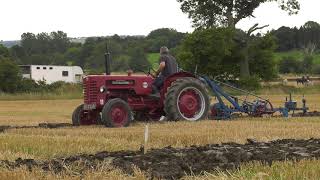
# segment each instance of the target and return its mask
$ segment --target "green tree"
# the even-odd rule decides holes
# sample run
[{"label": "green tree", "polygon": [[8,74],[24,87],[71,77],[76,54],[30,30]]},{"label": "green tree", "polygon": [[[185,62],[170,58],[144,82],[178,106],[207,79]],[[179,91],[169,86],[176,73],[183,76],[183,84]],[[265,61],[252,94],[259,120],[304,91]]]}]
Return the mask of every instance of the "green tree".
[{"label": "green tree", "polygon": [[67,35],[67,34],[61,31],[51,32],[50,34],[46,33],[40,33],[36,35],[32,33],[23,33],[21,37],[21,49],[19,46],[15,46],[12,51],[13,57],[21,63],[26,64],[37,62],[35,63],[40,64],[58,64],[63,65],[68,63],[64,60],[66,59],[61,56],[64,54],[71,44]]},{"label": "green tree", "polygon": [[279,72],[282,73],[302,73],[303,71],[303,67],[301,62],[293,56],[289,56],[287,57],[283,57],[279,64]]},{"label": "green tree", "polygon": [[163,28],[159,29],[157,29],[151,32],[150,33],[146,38],[147,42],[147,48],[149,52],[159,52],[159,50],[162,46],[166,46],[170,49],[175,47],[180,44],[185,35],[184,33],[177,32],[175,29]]},{"label": "green tree", "polygon": [[314,57],[311,55],[305,55],[302,62],[303,70],[305,73],[309,73],[312,72],[313,63]]},{"label": "green tree", "polygon": [[264,80],[271,80],[277,76],[276,64],[274,56],[274,51],[277,47],[275,37],[270,34],[268,34],[263,37],[257,37],[252,40],[252,42],[249,47],[249,61],[250,69],[253,75],[254,76],[260,78]]},{"label": "green tree", "polygon": [[306,52],[309,54],[311,53],[312,54],[315,49],[318,48],[319,48],[320,42],[320,24],[316,23],[318,22],[308,21],[300,28],[300,32],[302,35],[301,37],[300,35],[301,41],[301,47],[310,52]]},{"label": "green tree", "polygon": [[32,54],[28,56],[27,56],[23,59],[23,63],[25,64],[29,64],[42,65],[54,64],[51,57],[46,55],[40,54]]},{"label": "green tree", "polygon": [[272,31],[272,34],[277,38],[278,46],[278,51],[288,51],[296,49],[303,49],[308,54],[312,53],[318,49],[319,49],[320,45],[320,24],[316,22],[312,21],[308,21],[302,26],[298,29],[297,27],[292,28],[286,27],[280,27],[279,29]]},{"label": "green tree", "polygon": [[1,60],[0,58],[0,91],[8,93],[12,93],[16,91],[19,83],[20,83],[21,79],[21,77],[19,71],[19,67],[11,60],[6,58],[2,58]]},{"label": "green tree", "polygon": [[312,73],[315,74],[319,75],[320,73],[320,65],[319,64],[315,64],[312,68]]},{"label": "green tree", "polygon": [[124,72],[128,70],[129,70],[129,61],[131,60],[129,56],[127,55],[121,55],[117,57],[117,58],[112,61],[111,68],[112,71],[120,72]]},{"label": "green tree", "polygon": [[34,45],[34,49],[35,53],[40,54],[48,54],[48,53],[53,51],[53,50],[50,45],[52,41],[50,35],[47,33],[43,33],[45,32],[41,33],[40,33],[36,35],[36,40]]},{"label": "green tree", "polygon": [[297,46],[296,40],[297,32],[297,31],[288,27],[282,26],[277,30],[272,32],[272,34],[276,37],[278,45],[278,48],[276,48],[280,51],[288,51],[296,48]]},{"label": "green tree", "polygon": [[276,76],[276,64],[274,60],[273,53],[276,46],[273,36],[269,34],[263,37],[253,37],[247,52],[242,51],[241,43],[234,41],[235,34],[241,33],[241,31],[236,31],[231,28],[211,28],[209,29],[200,29],[187,36],[180,47],[177,50],[177,56],[179,61],[179,65],[184,69],[191,72],[195,71],[196,67],[198,68],[198,73],[207,75],[213,78],[217,78],[226,80],[230,79],[234,80],[240,77],[240,66],[239,62],[246,58],[245,52],[249,54],[248,59],[252,74],[251,75],[257,79],[270,80]]},{"label": "green tree", "polygon": [[51,39],[52,48],[56,51],[54,52],[64,53],[66,51],[70,44],[70,41],[68,37],[67,38],[67,34],[62,31],[59,31],[55,32],[51,32],[50,34],[52,41]]},{"label": "green tree", "polygon": [[81,52],[81,47],[71,47],[65,52],[64,56],[67,61],[67,64],[73,65],[77,65],[81,64],[80,58]]},{"label": "green tree", "polygon": [[[268,2],[275,1],[279,2],[279,6],[284,10],[289,12],[289,14],[296,14],[300,8],[300,5],[297,0],[254,0],[256,1],[248,0],[176,0],[181,3],[181,10],[185,13],[187,13],[192,20],[195,27],[200,28],[207,28],[219,26],[227,27],[235,29],[236,24],[241,20],[248,17],[253,16],[253,11],[257,8],[262,4]],[[244,58],[239,62],[241,67],[240,70],[241,78],[248,78],[250,75],[249,62],[248,58],[249,58],[248,50],[250,42],[250,37],[253,32],[264,27],[258,27],[258,23],[249,29],[245,38],[245,44],[243,44],[242,49],[244,53]]]},{"label": "green tree", "polygon": [[26,56],[25,51],[22,47],[18,45],[15,45],[10,48],[10,53],[12,57],[15,61],[16,62],[23,64],[22,59]]},{"label": "green tree", "polygon": [[231,57],[236,56],[241,56],[240,54],[236,55],[233,51],[235,46],[233,39],[234,32],[232,29],[218,28],[212,28],[208,29],[202,30],[197,30],[192,33],[186,37],[177,51],[177,58],[181,67],[185,70],[192,72],[197,68],[200,74],[205,74],[213,78],[223,75],[225,77],[234,77],[236,73],[235,70],[237,66],[237,59]]},{"label": "green tree", "polygon": [[254,10],[264,3],[269,2],[275,1],[279,3],[279,7],[284,10],[289,12],[289,14],[296,14],[300,8],[300,5],[297,0],[236,0],[176,0],[181,3],[181,10],[185,13],[187,13],[192,20],[195,27],[205,27],[224,26],[231,27],[235,28],[235,26],[240,20],[248,17],[252,17]]},{"label": "green tree", "polygon": [[23,33],[21,36],[21,45],[24,50],[26,54],[26,55],[30,55],[36,53],[35,48],[35,46],[37,43],[36,35],[32,33]]},{"label": "green tree", "polygon": [[9,51],[6,47],[1,44],[0,45],[0,59],[1,57],[4,58],[6,57],[7,58],[10,56]]},{"label": "green tree", "polygon": [[137,47],[132,47],[129,51],[128,56],[130,57],[129,60],[129,66],[132,70],[137,71],[143,71],[148,70],[151,66],[143,49],[143,48],[136,46]]}]

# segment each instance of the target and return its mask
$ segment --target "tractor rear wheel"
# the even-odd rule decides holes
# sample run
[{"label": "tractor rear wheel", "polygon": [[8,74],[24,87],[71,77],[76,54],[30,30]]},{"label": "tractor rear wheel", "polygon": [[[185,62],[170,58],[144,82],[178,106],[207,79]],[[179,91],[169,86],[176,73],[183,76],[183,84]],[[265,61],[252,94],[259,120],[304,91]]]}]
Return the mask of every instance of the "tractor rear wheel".
[{"label": "tractor rear wheel", "polygon": [[209,99],[207,91],[204,85],[200,80],[193,78],[181,78],[172,83],[171,87],[169,87],[166,96],[164,108],[167,116],[170,120],[181,120],[196,121],[201,120],[207,118],[209,109]]},{"label": "tractor rear wheel", "polygon": [[104,107],[102,111],[102,121],[105,126],[110,127],[125,127],[129,126],[129,125],[132,120],[132,113],[128,103],[119,98],[115,98],[108,101],[104,106]]},{"label": "tractor rear wheel", "polygon": [[90,125],[97,124],[101,121],[101,117],[99,112],[95,111],[85,111],[84,109],[84,105],[82,104],[75,109],[72,115],[72,124],[75,126],[86,125]]}]

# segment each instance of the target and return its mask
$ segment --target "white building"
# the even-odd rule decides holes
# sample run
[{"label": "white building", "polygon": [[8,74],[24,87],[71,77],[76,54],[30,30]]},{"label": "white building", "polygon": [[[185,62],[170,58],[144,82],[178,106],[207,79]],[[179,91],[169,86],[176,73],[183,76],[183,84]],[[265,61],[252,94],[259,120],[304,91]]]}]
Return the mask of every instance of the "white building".
[{"label": "white building", "polygon": [[58,81],[62,81],[72,83],[79,83],[82,81],[83,73],[84,75],[82,68],[78,66],[61,66],[41,65],[20,65],[21,71],[24,78],[27,78],[32,79],[36,81],[45,80],[47,84],[50,84]]}]

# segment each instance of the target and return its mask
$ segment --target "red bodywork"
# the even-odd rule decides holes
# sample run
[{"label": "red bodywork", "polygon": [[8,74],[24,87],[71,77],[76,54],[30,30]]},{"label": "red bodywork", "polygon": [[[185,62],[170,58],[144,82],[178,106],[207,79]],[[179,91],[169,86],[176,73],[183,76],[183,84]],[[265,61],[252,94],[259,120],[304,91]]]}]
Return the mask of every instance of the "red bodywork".
[{"label": "red bodywork", "polygon": [[[109,99],[118,98],[122,99],[128,103],[132,111],[137,112],[141,112],[151,119],[157,119],[163,115],[165,115],[163,108],[164,106],[164,100],[167,90],[176,79],[184,77],[195,77],[191,74],[186,72],[179,72],[169,77],[165,80],[164,85],[160,92],[160,99],[148,95],[152,94],[152,84],[154,80],[153,76],[145,75],[92,75],[88,76],[83,79],[84,97],[84,103],[86,110],[93,111],[97,111],[101,112],[104,105]],[[102,93],[100,92],[100,88],[104,87],[105,91]]]}]

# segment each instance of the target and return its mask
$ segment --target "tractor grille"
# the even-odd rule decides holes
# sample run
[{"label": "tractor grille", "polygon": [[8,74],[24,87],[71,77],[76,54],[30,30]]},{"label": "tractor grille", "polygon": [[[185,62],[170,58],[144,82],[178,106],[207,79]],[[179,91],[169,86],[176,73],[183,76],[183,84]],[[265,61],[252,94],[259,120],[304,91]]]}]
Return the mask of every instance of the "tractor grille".
[{"label": "tractor grille", "polygon": [[96,81],[86,81],[88,82],[84,82],[83,91],[84,89],[84,102],[85,104],[89,104],[96,103],[97,102],[98,90]]}]

